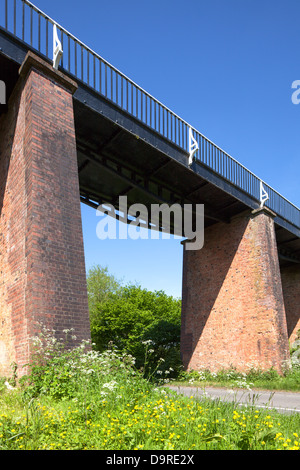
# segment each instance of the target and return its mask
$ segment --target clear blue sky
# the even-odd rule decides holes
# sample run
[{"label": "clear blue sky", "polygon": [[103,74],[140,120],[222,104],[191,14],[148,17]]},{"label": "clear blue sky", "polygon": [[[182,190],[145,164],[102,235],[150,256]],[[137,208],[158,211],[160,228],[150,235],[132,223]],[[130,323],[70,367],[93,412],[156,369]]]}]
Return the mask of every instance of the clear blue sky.
[{"label": "clear blue sky", "polygon": [[[299,207],[300,203],[299,179],[300,167],[300,105],[291,104],[292,82],[300,79],[300,0],[105,0],[31,0],[35,4],[77,37],[256,174]],[[181,297],[182,247],[178,241],[133,241],[97,240],[96,225],[99,220],[92,209],[82,205],[83,227],[87,269],[94,264],[106,265],[110,272],[126,282],[136,282],[151,290],[162,290],[177,297]]]}]

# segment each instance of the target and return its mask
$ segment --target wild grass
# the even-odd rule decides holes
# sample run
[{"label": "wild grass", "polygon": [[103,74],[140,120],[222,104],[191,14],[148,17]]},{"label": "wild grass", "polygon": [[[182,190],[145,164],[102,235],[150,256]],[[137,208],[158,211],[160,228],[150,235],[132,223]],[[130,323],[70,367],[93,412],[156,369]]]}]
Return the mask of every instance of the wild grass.
[{"label": "wild grass", "polygon": [[17,387],[9,390],[3,383],[0,395],[0,449],[5,450],[188,450],[251,450],[300,449],[300,414],[284,415],[256,408],[255,402],[244,408],[233,404],[179,396],[166,387],[152,383],[135,369],[134,358],[112,349],[100,354],[83,346],[69,352],[46,336],[43,341],[37,343],[35,358],[28,377]]},{"label": "wild grass", "polygon": [[44,397],[24,403],[14,394],[9,405],[0,415],[1,428],[0,449],[15,450],[82,450],[86,449],[111,450],[230,450],[273,450],[278,449],[299,450],[299,416],[285,416],[252,408],[236,409],[234,405],[176,396],[169,391],[150,389],[136,392],[134,401],[124,396],[102,399],[52,401]]},{"label": "wild grass", "polygon": [[178,378],[174,381],[174,385],[188,386],[191,385],[201,387],[206,387],[210,386],[215,387],[221,387],[251,390],[256,389],[275,391],[285,391],[300,392],[300,369],[299,365],[295,365],[289,369],[282,375],[278,374],[276,370],[262,371],[253,369],[246,373],[239,372],[233,369],[229,370],[224,370],[214,373],[207,370],[184,372],[180,373]]}]

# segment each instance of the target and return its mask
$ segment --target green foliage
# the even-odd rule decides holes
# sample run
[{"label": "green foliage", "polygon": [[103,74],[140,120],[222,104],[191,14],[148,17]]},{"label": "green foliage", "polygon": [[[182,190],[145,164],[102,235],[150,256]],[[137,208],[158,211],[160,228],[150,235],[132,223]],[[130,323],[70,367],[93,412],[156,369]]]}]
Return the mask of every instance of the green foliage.
[{"label": "green foliage", "polygon": [[[181,301],[166,295],[163,291],[152,292],[135,285],[121,286],[114,277],[110,276],[105,268],[95,267],[88,274],[88,284],[89,302],[91,314],[91,330],[92,340],[97,351],[102,352],[106,350],[111,342],[120,350],[133,355],[136,359],[136,366],[143,369],[145,375],[153,377],[168,370],[169,375],[175,375],[181,366],[179,349],[180,345],[180,335]],[[153,348],[147,348],[147,341],[151,341]],[[145,363],[146,352],[148,358]],[[153,349],[153,354],[149,353]]]},{"label": "green foliage", "polygon": [[284,375],[280,375],[276,370],[272,369],[265,371],[254,369],[251,370],[246,373],[239,372],[234,369],[226,370],[221,370],[215,373],[208,370],[196,371],[181,371],[177,378],[180,384],[185,384],[197,386],[216,386],[247,389],[250,390],[254,388],[272,390],[281,390],[300,391],[300,369],[298,365],[294,366],[286,371]]},{"label": "green foliage", "polygon": [[300,330],[298,330],[296,339],[292,345],[291,344],[290,350],[291,360],[294,368],[298,368],[300,372]]},{"label": "green foliage", "polygon": [[[134,366],[135,360],[132,356],[120,353],[114,349],[109,349],[102,353],[97,352],[92,350],[89,342],[83,342],[79,347],[70,349],[66,348],[66,342],[56,339],[50,329],[42,328],[40,334],[32,340],[33,346],[32,362],[28,365],[30,370],[28,375],[19,379],[25,399],[32,399],[43,395],[57,400],[77,398],[85,398],[87,394],[91,395],[95,394],[102,396],[106,396],[108,392],[112,394],[114,390],[114,384],[126,383],[130,376],[138,376]],[[138,379],[135,383],[138,387]],[[66,330],[67,335],[70,332]],[[107,376],[110,379],[108,383]]]},{"label": "green foliage", "polygon": [[[90,271],[88,280],[93,339],[98,349],[93,351],[90,344],[84,342],[77,348],[69,349],[68,343],[72,330],[65,330],[65,340],[56,340],[53,332],[41,327],[39,335],[32,339],[32,358],[28,375],[19,381],[19,387],[14,389],[17,371],[13,363],[11,381],[0,381],[0,450],[13,450],[95,449],[104,450],[190,450],[205,449],[218,450],[239,449],[244,450],[283,449],[300,450],[300,415],[280,415],[274,411],[257,409],[254,401],[246,407],[236,409],[235,404],[178,396],[169,389],[155,386],[152,381],[165,383],[166,378],[177,375],[181,367],[179,355],[180,321],[180,301],[167,296],[164,292],[151,292],[132,285],[124,287],[103,268],[95,267]],[[279,387],[284,381],[291,386],[296,383],[299,390],[300,368],[288,370],[283,378],[273,370],[265,372],[252,371],[247,375],[233,370],[214,373],[208,371],[181,373],[180,377],[191,384],[207,385],[211,383],[248,388],[263,382],[271,389],[275,383]]]},{"label": "green foliage", "polygon": [[[167,388],[157,387],[146,381],[135,368],[133,357],[111,349],[101,353],[86,349],[86,343],[70,352],[63,343],[52,338],[48,330],[34,340],[36,351],[36,360],[22,389],[0,391],[0,450],[7,450],[184,450],[250,450],[279,449],[300,450],[299,436],[300,414],[280,415],[274,411],[255,408],[255,402],[244,408],[235,404],[180,396]],[[150,349],[151,344],[145,346]]]},{"label": "green foliage", "polygon": [[163,377],[167,382],[167,379],[176,377],[181,370],[182,366],[180,355],[180,324],[165,320],[157,320],[144,330],[142,337],[142,342],[138,343],[139,351],[137,348],[132,354],[141,359],[146,356],[147,360],[144,366],[144,372],[146,377],[154,373],[154,378],[159,379],[159,377]]},{"label": "green foliage", "polygon": [[89,305],[89,310],[92,324],[96,316],[97,318],[97,313],[99,306],[106,302],[109,298],[110,294],[117,293],[121,287],[120,281],[117,280],[114,276],[109,274],[107,267],[103,267],[96,265],[91,268],[88,273],[87,280],[88,299]]}]

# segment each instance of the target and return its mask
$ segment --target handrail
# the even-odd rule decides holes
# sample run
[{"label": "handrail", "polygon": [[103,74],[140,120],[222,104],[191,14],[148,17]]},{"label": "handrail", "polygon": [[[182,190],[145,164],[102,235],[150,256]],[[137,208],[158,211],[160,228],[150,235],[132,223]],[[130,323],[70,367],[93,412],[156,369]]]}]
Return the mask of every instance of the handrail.
[{"label": "handrail", "polygon": [[[209,168],[226,180],[243,191],[259,203],[261,179],[168,108],[73,35],[28,0],[0,0],[0,24],[4,29],[23,41],[38,52],[52,60],[53,29],[49,25],[55,26],[60,35],[60,40],[63,53],[60,66],[67,72],[86,84],[119,107],[186,152],[189,153],[189,136],[190,128],[199,148],[196,154],[196,160]],[[300,209],[264,182],[264,187],[270,198],[265,204],[277,214],[300,229]]]}]

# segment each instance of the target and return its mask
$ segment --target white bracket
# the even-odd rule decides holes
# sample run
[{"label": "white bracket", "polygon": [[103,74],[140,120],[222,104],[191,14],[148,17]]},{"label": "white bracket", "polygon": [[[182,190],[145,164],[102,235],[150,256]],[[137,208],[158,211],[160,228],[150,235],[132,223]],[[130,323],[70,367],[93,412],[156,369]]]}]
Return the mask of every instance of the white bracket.
[{"label": "white bracket", "polygon": [[63,54],[62,46],[60,40],[58,39],[57,28],[56,24],[54,24],[53,31],[53,66],[57,71],[62,56]]},{"label": "white bracket", "polygon": [[265,189],[264,189],[262,181],[260,181],[260,208],[262,208],[267,200],[269,200],[269,196]]},{"label": "white bracket", "polygon": [[193,135],[192,129],[190,127],[189,129],[189,165],[190,167],[193,162],[193,158],[195,154],[199,149],[199,146]]}]

